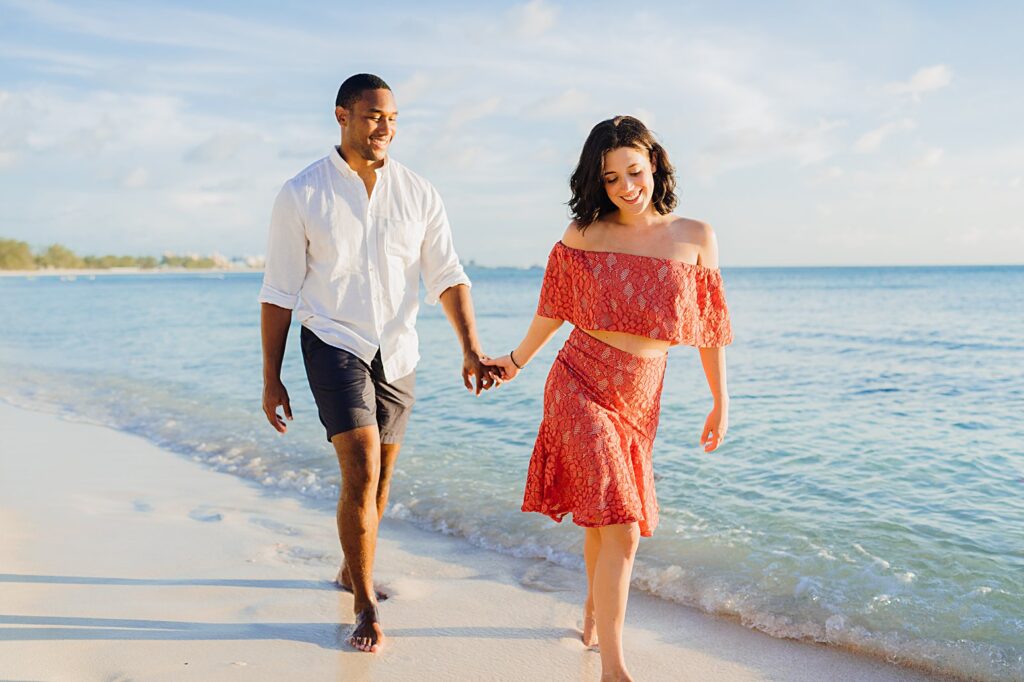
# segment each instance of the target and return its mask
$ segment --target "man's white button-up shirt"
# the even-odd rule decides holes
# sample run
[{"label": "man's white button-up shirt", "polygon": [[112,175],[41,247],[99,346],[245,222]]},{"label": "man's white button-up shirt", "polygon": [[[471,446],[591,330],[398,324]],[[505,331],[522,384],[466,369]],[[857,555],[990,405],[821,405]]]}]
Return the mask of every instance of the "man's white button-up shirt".
[{"label": "man's white button-up shirt", "polygon": [[413,372],[419,357],[415,323],[419,305],[419,282],[421,274],[426,288],[425,302],[436,305],[442,292],[453,285],[471,285],[455,252],[447,216],[439,194],[429,182],[388,157],[377,173],[376,183],[369,197],[362,181],[334,148],[328,156],[314,163],[286,183],[278,195],[272,213],[264,276],[259,301],[294,310],[298,320],[326,343],[351,352],[368,364],[380,348],[386,380],[391,381]]}]

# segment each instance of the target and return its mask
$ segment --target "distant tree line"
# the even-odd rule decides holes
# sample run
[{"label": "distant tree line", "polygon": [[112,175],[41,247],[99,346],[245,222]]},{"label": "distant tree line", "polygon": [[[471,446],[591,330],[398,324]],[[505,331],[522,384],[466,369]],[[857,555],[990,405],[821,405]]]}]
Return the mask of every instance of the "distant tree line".
[{"label": "distant tree line", "polygon": [[216,267],[220,264],[212,258],[199,256],[177,256],[169,253],[158,259],[151,256],[80,256],[67,247],[60,244],[53,244],[34,254],[28,243],[11,240],[0,239],[0,270],[32,270],[52,268],[65,269],[102,269],[114,267],[136,267],[144,269],[150,269],[158,267],[184,267],[190,269],[206,269]]},{"label": "distant tree line", "polygon": [[0,238],[0,270],[31,270],[52,268],[59,269],[103,269],[121,267],[148,269],[159,267],[181,267],[191,269],[210,269],[218,266],[213,258],[167,254],[160,259],[150,256],[118,256],[114,255],[94,256],[80,256],[61,244],[54,244],[35,254],[26,242]]}]

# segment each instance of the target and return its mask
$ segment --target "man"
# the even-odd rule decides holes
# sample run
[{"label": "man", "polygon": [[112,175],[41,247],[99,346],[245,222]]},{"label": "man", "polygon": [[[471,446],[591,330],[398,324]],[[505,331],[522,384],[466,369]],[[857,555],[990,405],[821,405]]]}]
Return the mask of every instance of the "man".
[{"label": "man", "polygon": [[335,114],[341,129],[341,145],[285,183],[273,207],[264,279],[260,295],[264,369],[263,409],[272,426],[282,434],[288,429],[284,418],[292,419],[288,395],[279,375],[293,309],[302,325],[301,344],[307,375],[328,440],[333,444],[342,475],[337,524],[344,558],[336,582],[354,594],[355,625],[348,642],[362,651],[377,652],[384,640],[376,608],[379,597],[371,581],[378,525],[386,505],[392,473],[414,399],[414,369],[419,357],[415,325],[420,275],[424,281],[428,304],[440,301],[462,345],[464,360],[462,374],[465,387],[477,393],[501,382],[481,361],[468,279],[455,252],[444,206],[433,185],[387,156],[388,148],[396,132],[397,108],[390,87],[376,75],[360,74],[347,78],[338,91]]}]

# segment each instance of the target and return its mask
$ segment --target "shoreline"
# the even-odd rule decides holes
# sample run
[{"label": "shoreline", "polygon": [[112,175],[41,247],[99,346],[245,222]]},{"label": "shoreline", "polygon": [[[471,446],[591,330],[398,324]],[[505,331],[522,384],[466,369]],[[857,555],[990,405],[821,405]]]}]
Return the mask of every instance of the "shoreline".
[{"label": "shoreline", "polygon": [[[0,481],[0,596],[6,606],[0,621],[0,668],[6,676],[30,679],[98,679],[122,675],[147,679],[278,679],[326,676],[361,679],[599,679],[599,656],[583,647],[578,631],[584,586],[581,575],[546,562],[498,554],[388,517],[382,522],[377,561],[377,580],[394,595],[380,606],[388,642],[377,657],[352,650],[343,642],[351,623],[351,597],[330,587],[340,556],[332,512],[193,462],[133,435],[0,402],[0,428],[5,434]],[[946,679],[829,646],[777,639],[735,623],[633,590],[624,637],[627,659],[637,680],[838,680],[919,682]]]},{"label": "shoreline", "polygon": [[263,269],[249,268],[193,268],[166,268],[160,267],[148,269],[130,267],[126,268],[92,269],[51,269],[29,270],[0,270],[0,277],[22,277],[30,279],[40,277],[77,278],[95,276],[130,275],[208,274],[263,273]]},{"label": "shoreline", "polygon": [[[0,270],[0,278],[75,277],[125,275],[200,274],[242,274],[263,273],[263,268],[208,268],[159,267],[149,269],[135,268],[83,269]],[[930,270],[1013,269],[1024,269],[1024,263],[1009,263],[995,264],[909,264],[853,265],[723,265],[723,271],[798,270],[803,271],[824,270]],[[485,265],[474,263],[467,263],[467,267],[485,270],[502,270],[543,271],[544,264],[533,264],[524,266],[510,265]]]}]

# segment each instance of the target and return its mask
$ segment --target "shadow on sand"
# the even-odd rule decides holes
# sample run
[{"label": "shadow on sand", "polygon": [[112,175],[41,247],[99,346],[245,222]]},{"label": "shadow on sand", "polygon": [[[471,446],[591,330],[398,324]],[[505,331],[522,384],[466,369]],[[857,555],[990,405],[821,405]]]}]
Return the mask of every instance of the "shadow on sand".
[{"label": "shadow on sand", "polygon": [[179,579],[153,579],[121,578],[94,576],[64,576],[17,574],[0,574],[0,583],[19,583],[118,586],[200,586],[254,588],[327,590],[336,592],[337,588],[332,581],[274,580],[220,579],[183,578]]}]

